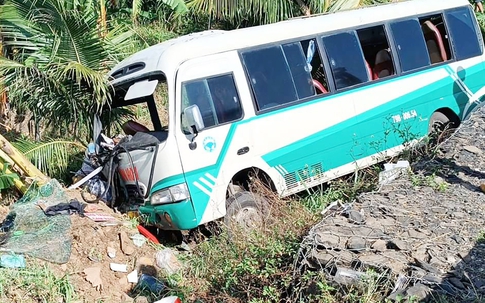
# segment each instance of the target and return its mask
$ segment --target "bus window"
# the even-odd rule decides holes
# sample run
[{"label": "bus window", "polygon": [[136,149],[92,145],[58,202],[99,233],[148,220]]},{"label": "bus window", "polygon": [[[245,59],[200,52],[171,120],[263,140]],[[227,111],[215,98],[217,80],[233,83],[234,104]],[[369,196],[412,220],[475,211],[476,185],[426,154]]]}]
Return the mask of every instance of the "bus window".
[{"label": "bus window", "polygon": [[284,54],[280,46],[273,46],[260,49],[243,52],[242,56],[244,63],[255,97],[258,110],[262,110],[274,107],[294,101],[298,99],[297,93],[293,81],[291,73]]},{"label": "bus window", "polygon": [[408,20],[391,23],[391,28],[399,58],[402,70],[405,71],[409,71],[430,65],[430,60],[428,52],[421,27],[417,19]]},{"label": "bus window", "polygon": [[437,14],[439,15],[435,15],[422,18],[419,19],[423,33],[425,39],[428,52],[430,58],[431,64],[433,64],[446,61],[451,59],[451,55],[447,32],[446,31],[441,14]]},{"label": "bus window", "polygon": [[[243,113],[235,85],[232,75],[224,75],[205,79],[188,82],[182,84],[182,110],[191,105],[197,105],[200,111],[206,128],[212,127],[221,124],[237,120],[241,118]],[[183,116],[182,117],[182,123],[184,131],[189,132]]]},{"label": "bus window", "polygon": [[366,62],[371,68],[372,79],[377,79],[387,77],[395,74],[395,70],[393,60],[390,52],[389,43],[383,25],[357,30],[358,35]]},{"label": "bus window", "polygon": [[315,94],[315,90],[313,87],[312,80],[309,67],[307,63],[300,43],[296,42],[297,43],[292,43],[283,45],[283,49],[287,63],[291,73],[296,91],[299,99],[305,98],[311,96]]},{"label": "bus window", "polygon": [[354,32],[345,32],[323,37],[324,46],[326,50],[337,89],[341,89],[358,84],[366,82],[370,80],[370,75],[368,67],[362,55],[362,51],[358,40]]},{"label": "bus window", "polygon": [[461,60],[481,55],[482,51],[479,44],[478,37],[471,15],[472,13],[469,8],[464,7],[452,11],[446,12],[446,20],[450,33],[453,44],[453,47],[457,60]]},{"label": "bus window", "polygon": [[317,94],[326,93],[329,91],[328,84],[319,50],[317,44],[316,39],[311,39],[307,40],[303,40],[298,43],[304,55],[303,59],[306,64],[307,70],[310,74],[311,80],[311,85],[314,86]]}]

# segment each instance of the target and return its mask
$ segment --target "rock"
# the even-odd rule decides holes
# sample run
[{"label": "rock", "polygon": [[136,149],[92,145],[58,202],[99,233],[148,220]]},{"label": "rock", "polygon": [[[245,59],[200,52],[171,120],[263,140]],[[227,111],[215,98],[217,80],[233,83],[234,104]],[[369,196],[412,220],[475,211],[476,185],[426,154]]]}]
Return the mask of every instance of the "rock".
[{"label": "rock", "polygon": [[471,282],[473,283],[473,284],[475,288],[481,288],[485,286],[485,280],[483,279],[477,278]]},{"label": "rock", "polygon": [[148,303],[150,302],[147,297],[142,296],[138,296],[137,298],[136,296],[135,303]]},{"label": "rock", "polygon": [[330,262],[334,259],[334,256],[326,251],[324,249],[323,251],[319,250],[313,249],[310,255],[310,261],[319,265],[320,267],[324,267]]},{"label": "rock", "polygon": [[471,153],[476,154],[481,154],[482,152],[483,151],[478,148],[478,147],[470,145],[466,145],[468,146],[463,146],[463,149]]},{"label": "rock", "polygon": [[461,258],[463,262],[468,263],[472,261],[472,259],[469,253],[467,252],[459,252],[458,254],[460,258]]},{"label": "rock", "polygon": [[337,236],[327,233],[318,233],[316,236],[316,244],[323,247],[327,249],[338,248],[340,247],[340,238]]},{"label": "rock", "polygon": [[134,253],[135,249],[133,245],[132,246],[131,241],[127,235],[126,232],[123,231],[119,233],[120,247],[122,251],[125,255],[131,255]]},{"label": "rock", "polygon": [[454,286],[460,289],[465,289],[465,287],[463,283],[462,284],[461,280],[455,277],[452,277],[447,280]]},{"label": "rock", "polygon": [[372,245],[371,248],[377,251],[379,251],[381,252],[386,250],[387,248],[387,241],[378,239],[380,240],[376,240]]},{"label": "rock", "polygon": [[360,212],[353,210],[351,210],[348,215],[349,215],[349,222],[351,223],[358,224],[362,224],[365,222],[364,218]]},{"label": "rock", "polygon": [[394,248],[400,250],[407,250],[409,249],[408,244],[401,240],[397,239],[394,239],[389,242],[389,247]]},{"label": "rock", "polygon": [[426,248],[420,248],[415,251],[411,252],[412,257],[416,259],[420,260],[424,262],[429,262],[430,258],[430,256]]},{"label": "rock", "polygon": [[431,289],[423,284],[419,283],[417,283],[417,284],[411,287],[406,290],[406,297],[411,298],[412,298],[417,302],[418,302],[425,299],[431,291]]},{"label": "rock", "polygon": [[385,257],[381,255],[375,254],[371,254],[367,255],[359,256],[358,259],[361,262],[367,265],[374,266],[380,266],[388,262],[388,259]]},{"label": "rock", "polygon": [[107,247],[107,255],[111,258],[115,258],[116,256],[116,249],[112,247]]},{"label": "rock", "polygon": [[409,229],[407,232],[410,238],[421,239],[425,238],[426,236],[425,234],[421,232],[414,229]]},{"label": "rock", "polygon": [[349,250],[356,251],[360,251],[365,249],[366,247],[366,240],[361,237],[351,237],[347,242],[346,246]]},{"label": "rock", "polygon": [[421,279],[426,281],[430,283],[439,284],[441,284],[443,282],[443,278],[432,274],[425,274]]}]

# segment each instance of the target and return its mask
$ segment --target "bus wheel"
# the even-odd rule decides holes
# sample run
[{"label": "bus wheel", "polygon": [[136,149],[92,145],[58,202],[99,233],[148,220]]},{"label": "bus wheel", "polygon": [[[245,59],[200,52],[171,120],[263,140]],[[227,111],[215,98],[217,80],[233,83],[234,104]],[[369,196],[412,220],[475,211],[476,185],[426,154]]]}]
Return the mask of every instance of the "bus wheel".
[{"label": "bus wheel", "polygon": [[439,143],[443,141],[450,136],[453,131],[455,127],[453,122],[451,121],[449,117],[444,114],[440,112],[434,112],[431,117],[430,122],[428,128],[428,134],[433,141]]},{"label": "bus wheel", "polygon": [[228,198],[227,202],[227,212],[224,220],[227,227],[228,227],[231,233],[239,229],[246,232],[262,228],[268,216],[268,203],[266,199],[256,194],[247,191],[235,193],[237,194]]}]

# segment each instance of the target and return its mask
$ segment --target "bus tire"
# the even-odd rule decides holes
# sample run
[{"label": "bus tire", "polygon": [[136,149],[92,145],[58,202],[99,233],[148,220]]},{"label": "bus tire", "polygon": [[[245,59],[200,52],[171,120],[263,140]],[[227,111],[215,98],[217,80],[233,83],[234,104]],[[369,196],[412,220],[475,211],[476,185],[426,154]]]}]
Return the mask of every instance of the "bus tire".
[{"label": "bus tire", "polygon": [[238,192],[233,196],[229,197],[226,203],[227,207],[226,215],[224,219],[224,223],[228,227],[230,232],[236,232],[237,229],[247,232],[262,228],[262,227],[267,219],[268,213],[268,201],[263,197],[257,194],[246,191]]},{"label": "bus tire", "polygon": [[455,127],[454,122],[450,120],[450,118],[441,112],[434,112],[430,119],[428,130],[428,135],[434,140],[438,143],[444,141],[453,132]]}]

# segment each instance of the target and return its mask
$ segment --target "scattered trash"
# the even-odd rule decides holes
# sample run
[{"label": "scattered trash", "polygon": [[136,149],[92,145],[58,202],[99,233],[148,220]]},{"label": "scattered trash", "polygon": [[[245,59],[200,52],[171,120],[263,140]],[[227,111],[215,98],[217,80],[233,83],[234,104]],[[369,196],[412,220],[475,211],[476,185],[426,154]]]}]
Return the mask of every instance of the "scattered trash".
[{"label": "scattered trash", "polygon": [[139,225],[138,224],[137,228],[139,232],[151,241],[156,244],[160,244],[157,238],[145,228],[143,226]]},{"label": "scattered trash", "polygon": [[107,255],[111,258],[115,258],[116,256],[116,249],[112,247],[107,247]]},{"label": "scattered trash", "polygon": [[84,213],[84,210],[85,204],[81,203],[77,200],[76,199],[72,199],[69,203],[60,203],[55,205],[49,206],[41,202],[37,204],[44,212],[47,216],[62,215],[69,215],[77,213],[81,215],[85,214]]},{"label": "scattered trash", "polygon": [[91,283],[93,287],[95,287],[98,291],[102,289],[102,282],[100,272],[101,272],[101,268],[99,267],[89,267],[91,268],[87,268],[84,270],[85,278],[86,280]]},{"label": "scattered trash", "polygon": [[398,163],[388,163],[384,164],[384,171],[380,172],[379,175],[379,183],[380,185],[384,185],[389,183],[394,180],[400,175],[408,169],[409,169],[410,165],[408,161],[404,160],[400,161],[396,162]]},{"label": "scattered trash", "polygon": [[165,270],[168,274],[173,274],[177,272],[181,267],[181,265],[179,261],[172,250],[168,248],[166,248],[162,250],[157,252],[155,257],[156,261],[156,265],[160,268]]},{"label": "scattered trash", "polygon": [[353,270],[346,268],[338,267],[334,279],[337,283],[344,285],[350,286],[351,285],[358,285],[366,275],[365,273]]},{"label": "scattered trash", "polygon": [[181,299],[179,297],[175,296],[170,296],[168,297],[162,298],[162,299],[155,302],[153,303],[182,303]]},{"label": "scattered trash", "polygon": [[159,294],[163,290],[164,286],[159,280],[152,276],[146,274],[142,274],[139,279],[138,283],[135,288],[136,289],[142,289],[148,290],[153,293],[155,294]]},{"label": "scattered trash", "polygon": [[0,232],[9,232],[14,226],[14,222],[16,217],[16,213],[14,212],[10,212],[6,217],[2,223],[0,225]]},{"label": "scattered trash", "polygon": [[98,213],[84,213],[85,216],[96,222],[103,222],[116,221],[116,219],[112,216],[108,214]]},{"label": "scattered trash", "polygon": [[146,238],[142,235],[140,234],[136,234],[132,236],[131,235],[131,240],[132,238],[134,244],[138,247],[142,247],[146,242]]},{"label": "scattered trash", "polygon": [[0,265],[1,267],[10,268],[24,268],[26,265],[25,260],[23,255],[9,254],[8,255],[4,255],[0,256]]},{"label": "scattered trash", "polygon": [[127,272],[127,266],[126,264],[110,263],[110,269],[114,271],[121,272]]},{"label": "scattered trash", "polygon": [[321,215],[325,215],[327,212],[332,211],[337,211],[341,204],[342,204],[340,200],[336,200],[329,204],[321,213]]},{"label": "scattered trash", "polygon": [[127,277],[129,283],[138,283],[138,272],[135,268],[135,270],[128,274]]}]

